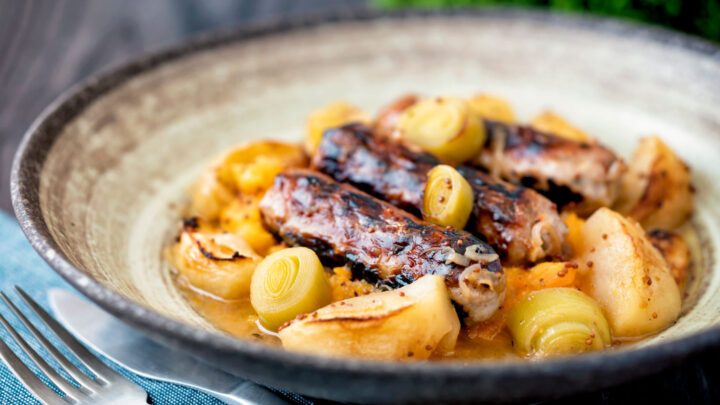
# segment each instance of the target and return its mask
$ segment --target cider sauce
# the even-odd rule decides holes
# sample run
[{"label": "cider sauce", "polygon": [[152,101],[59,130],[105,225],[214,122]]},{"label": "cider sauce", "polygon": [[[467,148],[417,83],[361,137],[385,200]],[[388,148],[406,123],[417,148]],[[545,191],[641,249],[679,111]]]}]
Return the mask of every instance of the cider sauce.
[{"label": "cider sauce", "polygon": [[[181,282],[177,282],[191,306],[203,317],[220,330],[234,336],[242,339],[274,346],[281,346],[280,340],[276,337],[263,332],[257,325],[258,317],[252,307],[249,298],[229,301],[217,298],[188,286]],[[507,360],[520,358],[513,349],[511,337],[507,331],[502,331],[493,340],[472,340],[464,328],[460,333],[454,352],[448,355],[435,355],[430,358],[436,360]]]},{"label": "cider sauce", "polygon": [[[175,277],[176,283],[194,309],[203,317],[220,330],[238,338],[269,345],[281,347],[281,342],[279,338],[262,331],[258,325],[258,317],[251,305],[249,298],[229,301],[218,298],[190,286],[179,277]],[[509,331],[505,328],[492,339],[470,338],[468,328],[463,328],[460,332],[454,352],[447,355],[432,355],[430,360],[471,361],[510,361],[524,359],[514,349]],[[707,267],[701,251],[700,237],[692,225],[687,224],[676,231],[685,241],[690,251],[691,263],[688,269],[687,279],[681,287],[683,309],[680,316],[693,306],[701,294],[702,286],[702,269]],[[647,336],[631,338],[615,338],[612,347],[626,346],[653,336],[655,333]]]},{"label": "cider sauce", "polygon": [[265,333],[258,326],[258,317],[251,305],[249,297],[244,299],[230,301],[221,299],[187,286],[182,283],[177,283],[183,292],[186,298],[193,308],[204,318],[219,329],[233,336],[247,340],[271,345],[280,346],[280,339],[275,336]]}]

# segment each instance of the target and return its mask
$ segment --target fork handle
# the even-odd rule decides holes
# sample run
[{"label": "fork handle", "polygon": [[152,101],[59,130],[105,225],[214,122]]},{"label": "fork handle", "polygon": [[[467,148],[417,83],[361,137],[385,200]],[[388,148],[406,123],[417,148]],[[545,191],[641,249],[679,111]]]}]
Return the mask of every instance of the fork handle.
[{"label": "fork handle", "polygon": [[266,388],[249,381],[244,381],[227,392],[220,392],[207,389],[198,388],[215,397],[225,402],[229,405],[289,405],[290,403],[273,392]]}]

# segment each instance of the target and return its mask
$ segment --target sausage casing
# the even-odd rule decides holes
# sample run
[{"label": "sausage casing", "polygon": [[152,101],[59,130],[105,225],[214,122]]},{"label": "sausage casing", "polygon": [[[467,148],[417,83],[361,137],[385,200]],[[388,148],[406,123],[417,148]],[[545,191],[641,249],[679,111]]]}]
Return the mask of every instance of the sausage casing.
[{"label": "sausage casing", "polygon": [[[422,198],[428,171],[441,162],[431,154],[412,150],[398,142],[386,138],[373,136],[371,130],[363,125],[353,124],[336,129],[326,131],[313,159],[313,167],[341,182],[347,182],[360,189],[414,214],[419,215],[422,205]],[[567,228],[560,218],[554,204],[535,191],[494,179],[489,175],[469,167],[457,166],[457,170],[467,179],[473,190],[475,200],[472,214],[466,229],[481,237],[510,263],[532,262],[548,257],[561,257],[563,242],[567,233]]]},{"label": "sausage casing", "polygon": [[348,185],[339,183],[325,175],[305,169],[292,169],[276,176],[273,186],[267,191],[259,206],[266,226],[289,244],[310,247],[328,264],[349,263],[355,272],[361,272],[365,278],[374,279],[392,287],[405,285],[427,274],[443,275],[452,298],[468,315],[468,322],[484,321],[495,312],[504,298],[505,282],[498,256],[489,246],[468,232],[439,227],[421,220],[405,211],[362,192]]},{"label": "sausage casing", "polygon": [[489,139],[487,145],[472,163],[487,170],[496,177],[502,178],[515,184],[522,184],[540,191],[559,204],[563,205],[573,203],[577,212],[588,214],[598,208],[612,205],[618,195],[622,175],[626,170],[626,164],[610,150],[594,142],[582,142],[540,132],[530,127],[485,121],[486,131]]}]

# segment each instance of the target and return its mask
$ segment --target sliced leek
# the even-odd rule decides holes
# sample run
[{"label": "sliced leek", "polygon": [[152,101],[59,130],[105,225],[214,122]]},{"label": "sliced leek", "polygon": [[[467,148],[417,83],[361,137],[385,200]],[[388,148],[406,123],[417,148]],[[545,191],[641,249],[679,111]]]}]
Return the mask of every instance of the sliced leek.
[{"label": "sliced leek", "polygon": [[311,312],[330,303],[331,297],[331,289],[323,267],[318,257],[311,249],[301,247],[280,250],[266,257],[256,268],[252,278],[250,295],[252,305],[264,326],[270,330],[277,331],[280,326],[301,314]]},{"label": "sliced leek", "polygon": [[452,167],[447,165],[438,165],[429,172],[422,203],[422,212],[424,220],[443,226],[452,226],[459,230],[464,228],[472,211],[474,199],[472,190],[465,178]]},{"label": "sliced leek", "polygon": [[461,163],[475,157],[486,140],[486,134],[478,116],[470,110],[469,106],[464,100],[457,98],[434,98],[422,100],[405,110],[398,121],[397,134],[401,139],[420,147],[451,163]]},{"label": "sliced leek", "polygon": [[332,103],[315,111],[308,117],[307,126],[307,131],[305,143],[305,149],[308,154],[312,155],[321,141],[324,132],[329,129],[339,127],[346,124],[353,123],[362,123],[369,124],[371,119],[360,109],[346,102],[341,101]]},{"label": "sliced leek", "polygon": [[552,288],[532,292],[513,306],[508,318],[508,325],[513,337],[515,348],[524,354],[538,356],[579,353],[592,350],[602,349],[611,343],[610,328],[598,304],[585,294],[573,288]]}]

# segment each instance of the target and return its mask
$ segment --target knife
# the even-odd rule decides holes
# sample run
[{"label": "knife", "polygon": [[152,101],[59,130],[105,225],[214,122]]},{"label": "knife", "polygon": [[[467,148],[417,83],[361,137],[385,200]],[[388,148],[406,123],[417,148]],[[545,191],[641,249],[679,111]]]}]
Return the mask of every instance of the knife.
[{"label": "knife", "polygon": [[86,345],[114,362],[140,376],[190,387],[207,393],[231,405],[286,405],[290,403],[266,388],[206,364],[178,350],[166,347],[151,340],[86,300],[66,290],[56,288],[50,290],[48,294],[50,305],[57,319],[76,337]]}]

